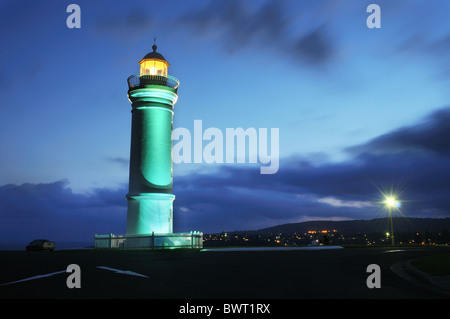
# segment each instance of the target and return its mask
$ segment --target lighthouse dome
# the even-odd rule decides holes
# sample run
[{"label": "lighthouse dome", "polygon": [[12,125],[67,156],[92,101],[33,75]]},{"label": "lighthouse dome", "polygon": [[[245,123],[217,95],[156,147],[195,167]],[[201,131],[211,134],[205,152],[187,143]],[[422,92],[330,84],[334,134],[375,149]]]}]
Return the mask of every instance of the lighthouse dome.
[{"label": "lighthouse dome", "polygon": [[151,59],[155,59],[167,62],[167,61],[161,53],[157,52],[156,53],[157,46],[155,45],[152,46],[153,51],[144,56],[143,60]]}]

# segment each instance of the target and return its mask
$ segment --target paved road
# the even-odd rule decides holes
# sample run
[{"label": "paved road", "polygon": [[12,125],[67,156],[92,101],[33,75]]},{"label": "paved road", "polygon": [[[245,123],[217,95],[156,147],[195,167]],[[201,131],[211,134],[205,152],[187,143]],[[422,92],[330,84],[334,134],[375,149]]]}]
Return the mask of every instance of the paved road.
[{"label": "paved road", "polygon": [[[87,250],[43,252],[0,251],[0,298],[158,298],[171,299],[220,298],[227,299],[250,298],[303,298],[352,298],[386,299],[409,298],[449,298],[449,296],[428,288],[403,279],[390,270],[391,265],[412,259],[444,252],[450,252],[450,248],[430,247],[426,248],[348,248],[337,250],[307,251],[206,252],[192,251],[103,251]],[[368,264],[378,264],[381,269],[381,288],[368,289],[365,281],[369,275],[366,271]],[[78,264],[81,271],[80,281],[81,288],[69,289],[66,284],[69,273],[64,272],[69,264]]]}]

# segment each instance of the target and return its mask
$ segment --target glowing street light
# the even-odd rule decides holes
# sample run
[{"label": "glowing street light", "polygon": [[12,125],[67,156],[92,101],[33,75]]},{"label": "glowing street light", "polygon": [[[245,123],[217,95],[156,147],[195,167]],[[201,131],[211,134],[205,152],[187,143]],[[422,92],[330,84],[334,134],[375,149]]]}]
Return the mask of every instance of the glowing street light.
[{"label": "glowing street light", "polygon": [[392,245],[394,245],[394,241],[393,222],[392,209],[398,209],[399,206],[400,208],[400,202],[394,197],[396,196],[385,196],[384,204],[388,207],[390,217],[391,225],[391,240]]},{"label": "glowing street light", "polygon": [[394,207],[396,205],[396,201],[394,197],[390,197],[386,198],[386,204],[391,207]]}]

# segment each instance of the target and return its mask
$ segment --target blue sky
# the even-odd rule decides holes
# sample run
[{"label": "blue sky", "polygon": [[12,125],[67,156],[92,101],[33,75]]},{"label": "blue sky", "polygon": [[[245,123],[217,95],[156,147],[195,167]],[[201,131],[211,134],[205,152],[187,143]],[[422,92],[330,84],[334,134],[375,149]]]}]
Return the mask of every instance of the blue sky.
[{"label": "blue sky", "polygon": [[[380,186],[400,187],[414,204],[404,209],[406,216],[450,217],[446,177],[449,146],[445,136],[450,96],[450,24],[446,16],[450,8],[449,1],[331,1],[171,1],[3,1],[0,5],[0,208],[2,239],[31,237],[48,234],[55,237],[70,233],[73,239],[93,237],[93,233],[124,233],[131,124],[131,107],[127,97],[127,77],[138,72],[138,63],[150,50],[156,36],[158,49],[170,63],[169,73],[180,80],[179,99],[175,106],[174,127],[193,128],[194,120],[202,120],[204,128],[280,128],[280,171],[272,176],[261,175],[251,165],[179,164],[174,165],[175,227],[179,232],[193,229],[208,232],[238,229],[253,229],[284,223],[315,219],[367,219],[380,217],[380,210],[375,203]],[[381,29],[368,29],[366,6],[375,2],[381,7]],[[81,7],[81,29],[68,29],[66,8],[72,2]]]}]

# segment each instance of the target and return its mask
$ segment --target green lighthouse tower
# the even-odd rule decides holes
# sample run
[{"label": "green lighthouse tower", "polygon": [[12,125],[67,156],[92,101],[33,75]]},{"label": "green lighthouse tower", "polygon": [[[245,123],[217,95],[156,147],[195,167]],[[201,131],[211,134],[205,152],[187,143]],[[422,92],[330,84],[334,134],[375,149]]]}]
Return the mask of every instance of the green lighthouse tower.
[{"label": "green lighthouse tower", "polygon": [[139,235],[157,233],[173,233],[173,202],[175,197],[172,193],[172,133],[173,109],[178,97],[177,93],[179,81],[168,74],[169,63],[157,50],[157,44],[153,44],[153,51],[144,56],[140,63],[140,73],[128,77],[128,97],[132,106],[132,119],[131,142],[129,176],[129,192],[126,197],[128,202],[127,215],[127,226],[126,231],[127,235]]},{"label": "green lighthouse tower", "polygon": [[174,106],[178,98],[179,81],[168,74],[169,63],[157,50],[157,44],[153,44],[153,51],[144,56],[140,63],[140,74],[131,75],[127,80],[128,86],[128,98],[131,103],[131,111],[132,117],[129,174],[129,187],[127,197],[127,205],[126,234],[118,235],[111,233],[104,235],[95,234],[94,245],[96,249],[128,249],[203,248],[203,233],[198,231],[179,233],[173,233],[173,204],[175,197],[172,193],[172,138]]}]

